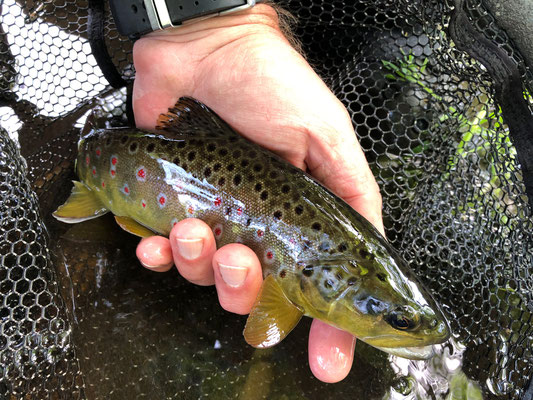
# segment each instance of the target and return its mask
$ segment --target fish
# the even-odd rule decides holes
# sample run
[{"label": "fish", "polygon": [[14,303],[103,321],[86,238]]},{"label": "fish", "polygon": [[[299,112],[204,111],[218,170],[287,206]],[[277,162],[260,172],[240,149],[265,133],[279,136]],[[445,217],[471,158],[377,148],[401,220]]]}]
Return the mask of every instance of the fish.
[{"label": "fish", "polygon": [[247,320],[243,334],[247,343],[256,348],[269,348],[284,339],[304,315],[324,321],[385,352],[410,359],[430,358],[432,345],[446,341],[450,335],[449,325],[439,306],[409,268],[407,264],[375,227],[345,202],[308,174],[271,152],[244,138],[204,104],[190,97],[182,97],[168,112],[159,116],[156,133],[128,127],[101,129],[86,123],[79,143],[75,168],[80,181],[75,181],[70,198],[52,214],[59,220],[68,223],[78,223],[111,212],[124,230],[141,237],[156,235],[167,236],[178,221],[191,217],[202,219],[211,227],[218,247],[235,242],[250,246],[261,262],[264,280]]}]

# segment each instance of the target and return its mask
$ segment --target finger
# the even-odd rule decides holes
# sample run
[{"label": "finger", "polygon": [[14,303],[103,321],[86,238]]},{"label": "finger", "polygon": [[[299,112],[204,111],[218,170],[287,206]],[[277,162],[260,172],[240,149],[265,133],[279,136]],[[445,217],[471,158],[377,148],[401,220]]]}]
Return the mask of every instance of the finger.
[{"label": "finger", "polygon": [[381,209],[382,201],[378,186],[365,158],[364,154],[357,140],[348,114],[339,101],[335,99],[339,105],[336,118],[327,117],[335,122],[335,125],[318,127],[322,129],[313,128],[313,132],[310,132],[309,149],[306,163],[311,173],[339,196],[340,196],[384,234]]},{"label": "finger", "polygon": [[212,285],[214,281],[212,265],[211,261],[216,250],[216,245],[214,237],[210,227],[204,222],[198,219],[189,218],[178,222],[173,228],[169,237],[175,264],[180,274],[186,279],[193,283],[200,285]]},{"label": "finger", "polygon": [[173,263],[171,248],[170,243],[168,239],[160,236],[152,236],[141,240],[136,249],[136,254],[139,260],[144,267],[153,271],[160,272],[166,272],[172,267]]},{"label": "finger", "polygon": [[317,379],[327,383],[334,383],[343,380],[348,374],[352,366],[356,339],[353,335],[315,319],[312,323],[309,336],[309,364],[312,372]]},{"label": "finger", "polygon": [[255,253],[249,248],[241,244],[230,244],[223,247],[216,252],[213,258],[213,266],[216,286],[220,303],[223,308],[228,311],[240,314],[245,314],[249,313],[258,294],[262,283],[262,274],[261,265]]}]

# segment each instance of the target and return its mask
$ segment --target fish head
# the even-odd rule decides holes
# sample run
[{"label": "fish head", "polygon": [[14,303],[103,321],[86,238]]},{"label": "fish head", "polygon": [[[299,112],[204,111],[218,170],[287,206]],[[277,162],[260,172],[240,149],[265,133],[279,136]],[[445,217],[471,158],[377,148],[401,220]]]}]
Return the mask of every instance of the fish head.
[{"label": "fish head", "polygon": [[390,353],[408,358],[425,358],[416,355],[417,351],[409,348],[421,348],[444,342],[449,338],[450,330],[444,315],[430,294],[411,272],[406,263],[387,243],[371,243],[358,245],[352,256],[343,261],[338,260],[322,265],[315,266],[314,281],[306,280],[304,275],[301,286],[307,302],[314,311],[311,316],[317,317],[332,325],[349,332],[358,338],[373,346]]}]

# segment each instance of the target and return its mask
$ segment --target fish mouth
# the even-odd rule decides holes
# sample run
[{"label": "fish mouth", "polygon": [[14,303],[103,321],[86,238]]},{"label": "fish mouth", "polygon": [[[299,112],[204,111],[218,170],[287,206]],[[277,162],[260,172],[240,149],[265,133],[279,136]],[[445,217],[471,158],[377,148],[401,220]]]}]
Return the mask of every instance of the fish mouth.
[{"label": "fish mouth", "polygon": [[426,345],[428,346],[412,347],[397,347],[393,348],[389,347],[384,347],[372,346],[378,349],[390,354],[396,356],[412,360],[427,360],[435,355],[435,350],[433,345]]}]

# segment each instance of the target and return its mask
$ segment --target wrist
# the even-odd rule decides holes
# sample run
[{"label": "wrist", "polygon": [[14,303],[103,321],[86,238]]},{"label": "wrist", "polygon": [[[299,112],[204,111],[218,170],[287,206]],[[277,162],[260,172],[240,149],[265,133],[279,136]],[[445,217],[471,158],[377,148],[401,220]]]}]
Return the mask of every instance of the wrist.
[{"label": "wrist", "polygon": [[[110,7],[118,30],[123,36],[128,36],[132,39],[136,39],[153,32],[165,32],[171,29],[182,29],[190,25],[194,25],[202,21],[226,17],[232,15],[248,15],[247,11],[252,10],[256,4],[263,0],[199,0],[194,2],[187,0],[129,0],[126,5],[120,0],[109,0]],[[257,13],[249,13],[253,16]]]},{"label": "wrist", "polygon": [[257,4],[251,8],[226,15],[222,15],[211,18],[200,20],[184,25],[151,32],[144,37],[181,37],[196,36],[202,32],[212,33],[227,28],[234,28],[241,27],[250,30],[254,30],[268,28],[280,31],[279,24],[278,15],[274,8],[266,2]]}]

